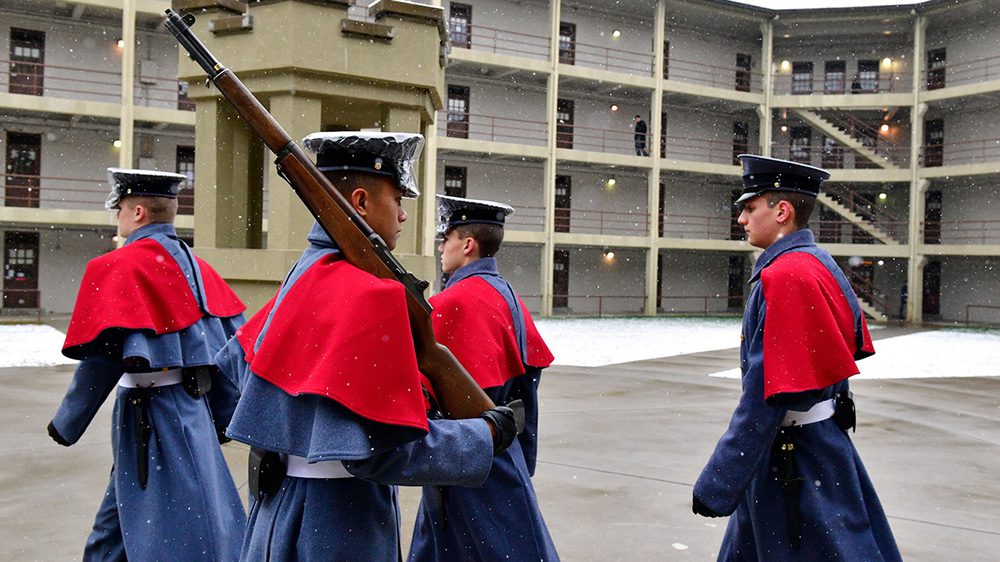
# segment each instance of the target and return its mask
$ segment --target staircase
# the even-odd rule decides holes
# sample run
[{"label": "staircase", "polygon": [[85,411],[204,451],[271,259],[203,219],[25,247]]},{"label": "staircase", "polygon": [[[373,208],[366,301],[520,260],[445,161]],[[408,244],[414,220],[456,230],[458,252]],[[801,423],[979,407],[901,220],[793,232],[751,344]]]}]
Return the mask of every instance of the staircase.
[{"label": "staircase", "polygon": [[839,215],[845,218],[855,226],[886,245],[899,245],[900,242],[892,238],[890,234],[881,228],[873,221],[868,219],[839,202],[829,193],[823,192],[818,195],[817,200],[824,205]]},{"label": "staircase", "polygon": [[809,110],[803,109],[791,109],[795,114],[814,127],[822,131],[829,137],[834,139],[839,143],[882,168],[890,170],[900,170],[903,169],[887,157],[877,152],[850,133],[851,128],[857,130],[858,124],[845,120],[835,122]]},{"label": "staircase", "polygon": [[851,270],[846,270],[845,272],[858,299],[859,305],[863,313],[876,321],[883,322],[888,320],[889,303],[886,297],[874,288],[869,281]]}]

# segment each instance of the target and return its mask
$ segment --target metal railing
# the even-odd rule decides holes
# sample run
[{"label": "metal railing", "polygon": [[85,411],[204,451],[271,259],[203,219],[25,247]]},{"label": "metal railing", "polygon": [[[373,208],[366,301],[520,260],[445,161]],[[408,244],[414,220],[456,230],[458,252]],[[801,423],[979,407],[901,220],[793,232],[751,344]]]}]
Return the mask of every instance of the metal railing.
[{"label": "metal railing", "polygon": [[453,29],[449,33],[452,48],[476,50],[547,60],[549,56],[549,37],[477,25],[469,24],[466,31]]},{"label": "metal railing", "polygon": [[926,144],[922,146],[920,151],[921,159],[921,165],[925,167],[979,163],[1000,160],[1000,138],[987,138],[953,142],[940,144]]},{"label": "metal railing", "polygon": [[841,186],[831,185],[823,190],[830,195],[838,202],[846,207],[853,213],[859,216],[867,223],[885,233],[895,240],[906,242],[908,229],[907,221],[895,216],[876,202],[856,192]]},{"label": "metal railing", "polygon": [[665,79],[733,90],[759,93],[763,91],[763,72],[743,69],[736,66],[726,66],[707,64],[703,61],[692,61],[671,57],[667,59],[664,74]]},{"label": "metal railing", "polygon": [[[714,216],[679,214],[664,211],[660,237],[668,238],[719,240],[732,240],[733,227],[735,223],[731,216],[718,215]],[[741,235],[738,239],[743,240],[742,227],[738,230]]]},{"label": "metal railing", "polygon": [[507,229],[526,231],[544,231],[545,208],[538,206],[525,206],[517,205],[514,213],[506,218],[505,223]]},{"label": "metal railing", "polygon": [[[681,296],[673,295],[664,295],[659,298],[658,312],[668,314],[699,314],[707,315],[742,311],[744,307],[744,295],[685,295]],[[667,305],[671,301],[680,301],[679,305]],[[686,303],[694,303],[689,305]]]},{"label": "metal railing", "polygon": [[[58,176],[4,174],[4,192],[0,204],[6,207],[44,208],[75,210],[102,210],[109,191],[106,176],[98,179]],[[183,205],[179,210],[179,214],[189,214],[188,210],[193,210],[193,204]],[[186,181],[179,186],[182,191],[192,189]]]},{"label": "metal railing", "polygon": [[952,221],[924,221],[924,242],[928,244],[995,245],[1000,243],[1000,220],[956,220]]},{"label": "metal railing", "polygon": [[[862,229],[855,223],[843,217],[824,219],[819,218],[816,212],[808,223],[815,234],[818,242],[823,243],[850,244],[882,244],[882,242]],[[886,234],[893,240],[905,244],[908,238],[908,223],[904,221],[893,222],[883,221],[876,225],[878,229]]]},{"label": "metal railing", "polygon": [[556,207],[554,225],[555,232],[570,232],[580,234],[599,234],[637,236],[645,236],[648,232],[648,217],[646,213],[641,211],[629,212],[609,211],[593,209],[565,208]]},{"label": "metal railing", "polygon": [[859,298],[866,301],[884,315],[889,315],[891,308],[887,295],[876,288],[869,278],[865,277],[848,268],[845,272],[849,280],[854,291]]},{"label": "metal railing", "polygon": [[979,82],[1000,78],[1000,56],[992,56],[960,61],[949,62],[934,69],[923,69],[922,74],[921,87],[923,91],[938,89],[946,87]]},{"label": "metal railing", "polygon": [[[13,90],[17,93],[47,97],[113,103],[121,103],[121,68],[111,70],[61,65],[33,63],[0,59],[0,89]],[[140,74],[136,76],[134,91],[134,102],[139,105],[194,110],[194,104],[179,95],[180,83],[176,77],[149,76]],[[18,74],[12,71],[13,65],[30,68],[34,71],[25,75],[38,77],[41,84],[18,84]]]},{"label": "metal railing", "polygon": [[634,51],[584,43],[577,41],[573,50],[560,50],[559,57],[561,63],[590,67],[608,71],[645,76],[652,76],[653,54],[648,51]]},{"label": "metal railing", "polygon": [[438,133],[443,136],[468,139],[545,146],[547,142],[547,122],[499,116],[448,111],[440,111],[438,122]]},{"label": "metal railing", "polygon": [[[661,154],[663,158],[691,161],[736,165],[739,161],[734,157],[748,151],[746,145],[737,145],[732,140],[728,141],[708,138],[699,138],[687,136],[679,136],[663,135],[661,139],[662,147]],[[749,143],[749,146],[754,146],[754,143]]]},{"label": "metal railing", "polygon": [[[635,315],[644,313],[646,299],[646,295],[601,295],[579,294],[552,294],[554,308],[559,309],[567,308],[566,315],[594,315],[601,317],[608,315]],[[567,307],[559,306],[560,301],[565,302]]]},{"label": "metal railing", "polygon": [[798,78],[791,74],[779,73],[772,75],[773,90],[775,94],[808,95],[825,94],[829,95],[852,94],[859,95],[881,93],[904,93],[912,91],[912,75],[908,73],[893,72],[889,73],[880,72],[876,78],[866,78],[856,82],[852,79],[832,79],[820,74],[814,74],[806,78]]},{"label": "metal railing", "polygon": [[[883,169],[879,165],[852,148],[837,144],[838,152],[826,152],[822,146],[807,146],[793,147],[785,143],[773,143],[772,148],[772,157],[786,159],[827,169]],[[903,162],[908,159],[909,147],[898,146],[892,147],[876,145],[867,147],[887,162],[897,166],[897,162]],[[852,154],[850,159],[845,157]]]},{"label": "metal railing", "polygon": [[[608,129],[568,124],[558,124],[557,129],[557,148],[568,148],[618,154],[636,154],[635,141],[635,132],[629,129]],[[649,137],[647,133],[645,150],[649,152]]]},{"label": "metal railing", "polygon": [[[993,326],[1000,325],[1000,306],[992,305],[967,304],[965,308],[965,319],[964,321],[967,326],[975,324],[976,325],[982,325]],[[979,320],[973,321],[971,318],[971,311],[974,309],[979,309],[981,310],[996,311],[992,313],[993,320]]]}]

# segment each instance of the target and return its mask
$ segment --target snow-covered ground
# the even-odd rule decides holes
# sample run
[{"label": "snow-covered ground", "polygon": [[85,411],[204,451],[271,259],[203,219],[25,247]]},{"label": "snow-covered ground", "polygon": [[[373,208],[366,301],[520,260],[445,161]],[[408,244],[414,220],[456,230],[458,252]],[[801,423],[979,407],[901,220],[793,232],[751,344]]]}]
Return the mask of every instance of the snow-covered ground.
[{"label": "snow-covered ground", "polygon": [[31,325],[27,324],[7,325],[0,324],[0,367],[24,367],[49,366],[75,363],[75,361],[65,357],[60,353],[65,337],[63,333],[47,325]]},{"label": "snow-covered ground", "polygon": [[[736,318],[606,318],[602,319],[539,319],[535,323],[556,357],[555,364],[593,367],[662,357],[739,347],[740,320]],[[861,370],[860,378],[895,378],[1000,376],[1000,330],[936,330],[877,340],[876,355],[858,363]],[[59,353],[65,336],[53,328],[43,325],[0,325],[0,367],[20,367],[49,366],[75,363]],[[735,368],[710,375],[739,378],[739,368]]]}]

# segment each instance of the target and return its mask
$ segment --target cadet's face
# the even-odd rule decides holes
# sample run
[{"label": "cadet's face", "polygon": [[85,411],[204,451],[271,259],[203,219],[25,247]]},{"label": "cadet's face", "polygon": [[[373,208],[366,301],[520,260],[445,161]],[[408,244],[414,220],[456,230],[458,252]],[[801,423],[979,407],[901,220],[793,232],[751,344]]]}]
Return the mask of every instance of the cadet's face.
[{"label": "cadet's face", "polygon": [[369,226],[382,237],[391,251],[395,248],[402,230],[402,223],[406,221],[407,215],[402,205],[402,198],[403,192],[397,188],[395,181],[385,177],[373,177],[372,183],[377,184],[374,189],[370,190],[364,209],[363,217]]},{"label": "cadet's face", "polygon": [[464,257],[465,239],[459,236],[458,231],[453,229],[448,232],[438,246],[438,250],[441,255],[440,261],[443,273],[452,273],[458,269],[463,265]]},{"label": "cadet's face", "polygon": [[757,196],[746,202],[738,218],[738,223],[742,225],[747,235],[748,242],[754,247],[766,249],[778,239],[782,225],[778,222],[779,206],[770,207],[766,198],[762,196]]}]

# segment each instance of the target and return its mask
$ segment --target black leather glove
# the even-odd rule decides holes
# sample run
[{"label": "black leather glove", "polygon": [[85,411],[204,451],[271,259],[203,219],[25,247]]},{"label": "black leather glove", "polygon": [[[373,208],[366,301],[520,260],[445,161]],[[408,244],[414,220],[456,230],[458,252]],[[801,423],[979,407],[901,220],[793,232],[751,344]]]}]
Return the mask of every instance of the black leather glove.
[{"label": "black leather glove", "polygon": [[72,445],[64,438],[59,433],[55,427],[53,422],[50,422],[47,427],[48,434],[55,442],[63,446],[68,447]]},{"label": "black leather glove", "polygon": [[495,430],[494,437],[494,455],[501,453],[509,447],[517,436],[524,430],[525,423],[524,406],[522,400],[515,400],[504,406],[498,406],[483,413],[479,416],[492,424]]},{"label": "black leather glove", "polygon": [[712,518],[722,517],[722,514],[717,513],[701,502],[697,496],[693,496],[692,509],[694,514]]}]

